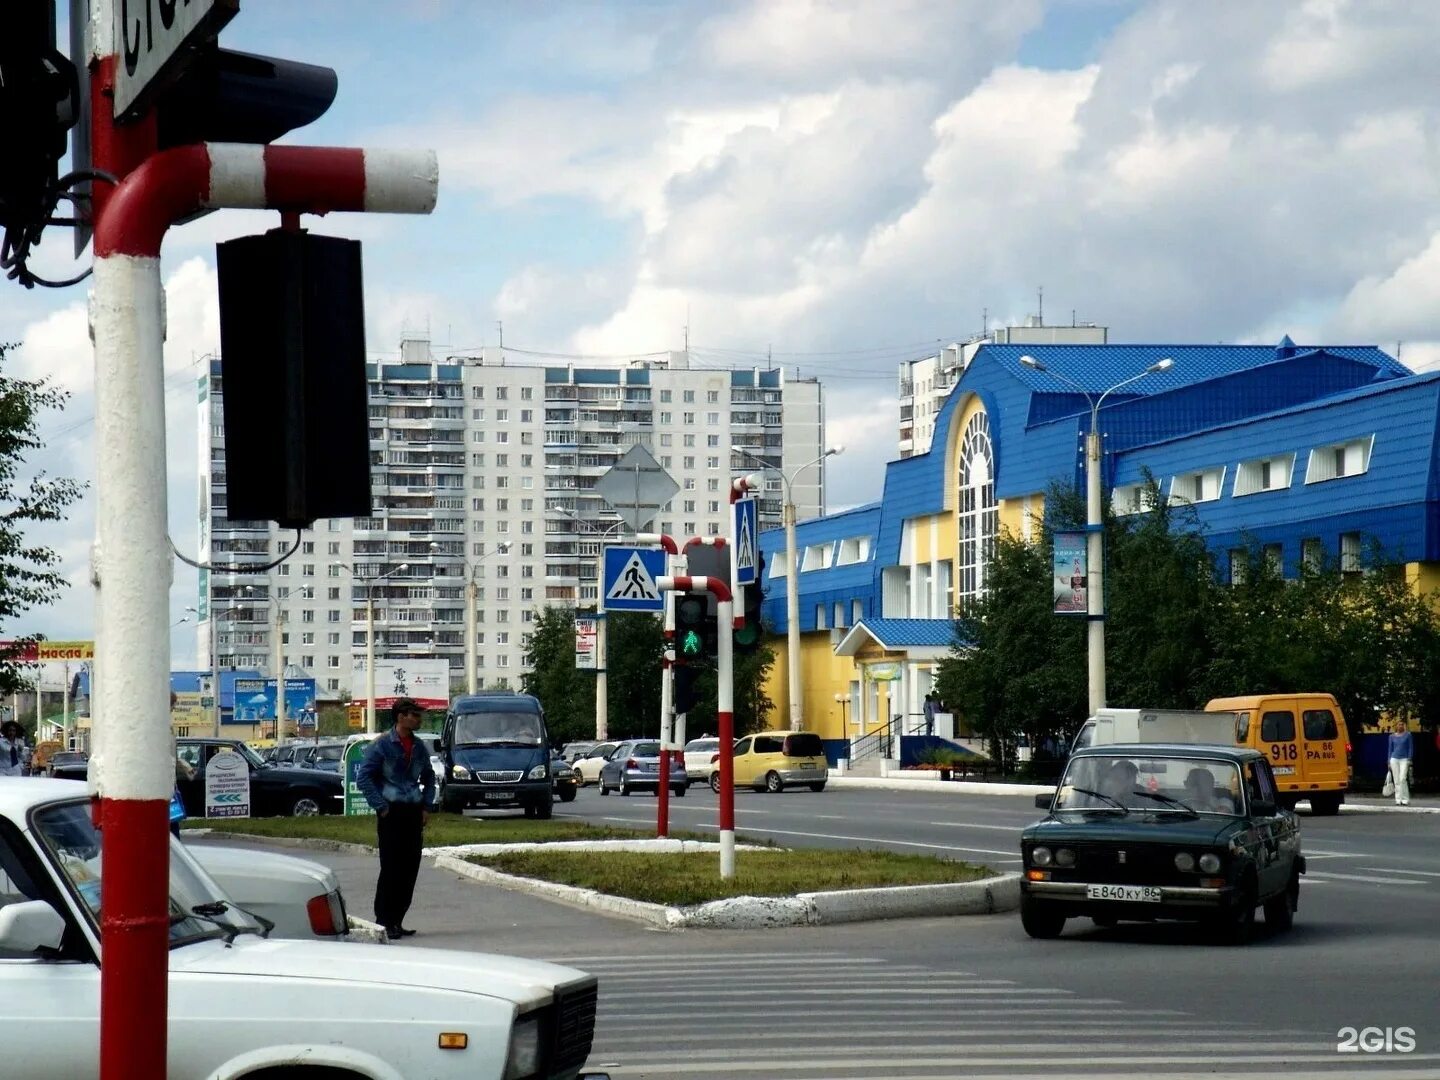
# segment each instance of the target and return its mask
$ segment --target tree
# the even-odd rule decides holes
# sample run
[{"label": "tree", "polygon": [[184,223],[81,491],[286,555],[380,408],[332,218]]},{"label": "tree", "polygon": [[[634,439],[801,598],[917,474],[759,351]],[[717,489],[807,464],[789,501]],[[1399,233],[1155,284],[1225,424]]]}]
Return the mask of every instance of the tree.
[{"label": "tree", "polygon": [[[45,410],[62,409],[69,395],[44,380],[23,380],[0,375],[0,631],[32,609],[54,603],[66,582],[58,571],[59,557],[51,548],[27,542],[24,529],[27,524],[63,520],[67,507],[79,497],[82,487],[71,479],[49,476],[43,469],[27,480],[20,475],[28,453],[44,449],[37,433],[36,418]],[[30,682],[12,653],[0,653],[0,696],[30,688]],[[10,346],[0,345],[0,367],[5,363]],[[19,638],[19,643],[34,640],[33,635]]]},{"label": "tree", "polygon": [[595,674],[575,667],[575,608],[567,606],[547,606],[539,612],[531,633],[530,644],[525,657],[528,670],[522,681],[523,690],[539,699],[546,713],[546,720],[552,740],[561,744],[594,735]]},{"label": "tree", "polygon": [[[734,659],[733,686],[733,715],[735,737],[769,729],[772,725],[771,714],[774,707],[765,690],[765,685],[776,654],[767,646],[762,646],[753,653],[736,655]],[[712,665],[701,668],[697,684],[698,704],[687,716],[687,734],[691,737],[718,731],[718,669]]]},{"label": "tree", "polygon": [[659,735],[661,683],[660,675],[664,650],[664,634],[660,619],[650,614],[630,612],[615,612],[607,615],[607,659],[609,696],[608,701],[609,732],[612,738],[655,737]]}]

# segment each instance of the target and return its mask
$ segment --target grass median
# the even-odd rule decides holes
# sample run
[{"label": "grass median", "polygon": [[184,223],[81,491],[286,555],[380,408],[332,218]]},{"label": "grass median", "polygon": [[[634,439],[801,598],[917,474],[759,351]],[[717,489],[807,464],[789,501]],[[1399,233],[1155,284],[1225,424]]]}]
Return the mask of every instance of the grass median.
[{"label": "grass median", "polygon": [[[544,820],[521,818],[477,818],[437,812],[431,816],[423,840],[428,847],[486,843],[538,843],[562,841],[629,840],[654,838],[654,831],[591,824],[570,820]],[[214,819],[185,821],[184,828],[209,828],[215,832],[266,837],[316,839],[374,846],[376,841],[375,817],[371,816],[319,816],[315,817],[279,817],[232,820]],[[714,837],[692,832],[672,831],[671,838],[714,841]]]},{"label": "grass median", "polygon": [[959,883],[995,876],[993,869],[964,862],[878,851],[773,850],[737,852],[735,877],[723,881],[718,874],[718,855],[713,852],[674,854],[623,852],[519,852],[469,857],[473,863],[505,873],[555,882],[652,903],[683,906],[739,896],[787,896],[803,892]]}]

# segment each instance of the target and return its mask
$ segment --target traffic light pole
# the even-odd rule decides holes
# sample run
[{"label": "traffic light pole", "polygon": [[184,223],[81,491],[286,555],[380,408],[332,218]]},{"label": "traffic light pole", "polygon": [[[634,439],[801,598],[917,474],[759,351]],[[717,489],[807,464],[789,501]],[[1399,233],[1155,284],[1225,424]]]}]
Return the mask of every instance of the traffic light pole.
[{"label": "traffic light pole", "polygon": [[96,588],[95,753],[91,775],[105,863],[100,1000],[100,1077],[104,1080],[144,1080],[165,1075],[167,1030],[169,801],[175,783],[168,704],[168,595],[173,571],[168,538],[161,245],[168,226],[206,209],[236,207],[307,213],[335,211],[429,212],[435,201],[439,175],[434,154],[286,146],[190,145],[156,153],[154,116],[121,127],[112,120],[117,62],[112,19],[95,20],[97,62],[91,77],[94,166],[118,178],[116,186],[95,183],[94,288],[90,316],[95,358],[97,536],[91,575]]},{"label": "traffic light pole", "polygon": [[733,713],[733,634],[729,629],[733,623],[733,600],[728,583],[713,577],[668,576],[657,579],[656,586],[660,591],[668,593],[680,592],[715,595],[718,602],[718,621],[723,630],[718,636],[718,688],[717,717],[719,745],[719,806],[720,874],[723,879],[733,878],[735,871],[733,753],[734,730]]}]

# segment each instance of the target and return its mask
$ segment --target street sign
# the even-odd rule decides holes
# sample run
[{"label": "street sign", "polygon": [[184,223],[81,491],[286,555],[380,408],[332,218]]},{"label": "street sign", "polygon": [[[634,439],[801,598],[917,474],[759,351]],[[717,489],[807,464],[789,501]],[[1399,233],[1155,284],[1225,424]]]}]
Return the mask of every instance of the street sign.
[{"label": "street sign", "polygon": [[621,517],[634,532],[639,532],[680,489],[679,485],[641,444],[636,444],[599,478],[593,488]]},{"label": "street sign", "polygon": [[656,584],[656,579],[665,575],[666,554],[663,550],[627,547],[606,547],[605,552],[603,587],[601,604],[606,611],[640,611],[663,612],[664,599]]},{"label": "street sign", "polygon": [[126,0],[114,4],[115,40],[119,47],[114,98],[114,116],[117,121],[134,120],[143,114],[153,93],[182,70],[198,47],[216,36],[238,11],[240,0]]},{"label": "street sign", "polygon": [[206,818],[246,818],[251,817],[250,774],[248,761],[239,753],[229,750],[222,750],[211,757],[205,766],[205,795],[204,812]]},{"label": "street sign", "polygon": [[345,782],[345,793],[343,810],[344,816],[371,815],[375,813],[356,784],[355,773],[370,744],[370,740],[356,740],[346,747],[343,766]]},{"label": "street sign", "polygon": [[598,617],[591,615],[577,615],[575,622],[575,669],[593,671],[597,669],[597,651]]},{"label": "street sign", "polygon": [[347,706],[347,719],[348,727],[352,730],[363,731],[366,725],[366,707],[364,703],[352,703]]},{"label": "street sign", "polygon": [[758,530],[757,503],[752,496],[735,501],[733,505],[734,513],[732,542],[734,551],[735,569],[735,583],[739,585],[751,585],[757,582],[757,546],[756,539]]}]

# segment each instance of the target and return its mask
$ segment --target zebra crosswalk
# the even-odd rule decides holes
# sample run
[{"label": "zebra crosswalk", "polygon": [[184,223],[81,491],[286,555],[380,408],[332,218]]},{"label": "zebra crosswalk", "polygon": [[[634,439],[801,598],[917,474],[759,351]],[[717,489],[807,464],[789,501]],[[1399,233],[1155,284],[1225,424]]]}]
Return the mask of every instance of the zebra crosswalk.
[{"label": "zebra crosswalk", "polygon": [[601,996],[590,1069],[607,1071],[617,1080],[728,1080],[732,1078],[938,1080],[967,1077],[1115,1080],[1141,1072],[1161,1080],[1330,1076],[1404,1080],[1440,1076],[1440,1054],[1417,1053],[1371,1062],[1337,1054],[1333,1034],[1218,1021],[1178,1010],[1079,994],[1058,985],[1031,986],[993,975],[867,956],[834,953],[757,951],[752,953],[573,955],[552,958],[599,975]]}]

